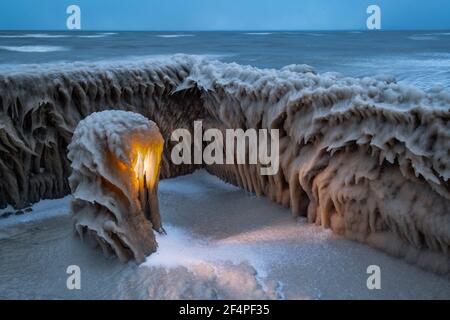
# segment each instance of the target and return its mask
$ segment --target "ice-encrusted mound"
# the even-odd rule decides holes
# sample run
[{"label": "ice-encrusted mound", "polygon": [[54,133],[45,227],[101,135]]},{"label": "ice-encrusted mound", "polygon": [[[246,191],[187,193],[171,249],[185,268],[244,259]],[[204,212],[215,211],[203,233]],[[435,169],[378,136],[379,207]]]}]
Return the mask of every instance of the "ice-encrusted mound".
[{"label": "ice-encrusted mound", "polygon": [[75,228],[81,239],[88,238],[101,247],[106,254],[115,252],[122,261],[132,260],[143,261],[147,255],[155,251],[157,246],[152,229],[161,231],[162,227],[158,205],[157,190],[160,162],[164,141],[155,123],[136,113],[121,111],[105,111],[97,113],[93,113],[78,124],[68,149],[68,157],[71,162],[72,172],[68,180],[74,197],[71,207]]},{"label": "ice-encrusted mound", "polygon": [[203,128],[276,128],[280,130],[280,170],[277,176],[260,176],[257,166],[235,165],[220,165],[206,166],[209,172],[259,195],[265,195],[274,201],[290,207],[295,214],[307,216],[309,220],[356,240],[364,242],[443,273],[450,272],[450,194],[450,94],[438,88],[428,92],[398,84],[390,77],[354,79],[332,73],[318,74],[309,66],[288,66],[280,70],[260,69],[185,56],[176,56],[171,59],[136,66],[104,67],[98,69],[0,76],[0,137],[1,141],[0,172],[4,178],[0,182],[0,205],[11,203],[19,207],[43,197],[55,197],[68,192],[66,179],[70,171],[63,151],[77,122],[92,112],[102,110],[107,106],[116,109],[136,111],[155,121],[166,139],[162,168],[163,176],[173,176],[192,171],[195,165],[175,166],[169,160],[172,145],[169,138],[173,129],[184,128],[191,130],[194,120],[203,119]]},{"label": "ice-encrusted mound", "polygon": [[147,300],[161,299],[178,300],[195,300],[199,299],[210,300],[237,299],[274,300],[282,297],[279,291],[279,284],[274,281],[268,281],[264,282],[257,277],[257,272],[252,266],[247,263],[234,264],[230,263],[208,263],[204,262],[187,266],[180,266],[169,268],[141,265],[136,273],[124,280],[121,284],[118,291],[118,299]]}]

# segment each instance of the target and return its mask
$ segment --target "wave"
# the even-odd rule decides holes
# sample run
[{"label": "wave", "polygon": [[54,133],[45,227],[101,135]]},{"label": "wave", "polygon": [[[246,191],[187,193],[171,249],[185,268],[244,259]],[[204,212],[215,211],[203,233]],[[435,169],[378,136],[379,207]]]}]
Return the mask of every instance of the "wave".
[{"label": "wave", "polygon": [[16,52],[29,53],[44,53],[51,52],[64,51],[68,50],[68,48],[60,46],[47,46],[25,45],[23,46],[0,46],[0,50],[4,50]]},{"label": "wave", "polygon": [[102,35],[99,34],[95,35],[84,35],[76,36],[79,38],[103,38],[108,36],[106,35]]},{"label": "wave", "polygon": [[263,69],[184,55],[177,55],[157,61],[130,65],[108,66],[64,72],[60,70],[0,76],[0,145],[3,149],[0,158],[0,206],[10,204],[20,207],[43,198],[65,196],[69,191],[67,181],[70,171],[66,151],[76,124],[92,112],[108,109],[126,110],[141,113],[158,124],[166,141],[161,172],[163,178],[185,174],[203,166],[189,165],[176,166],[169,160],[173,145],[169,143],[171,131],[178,128],[192,128],[194,121],[201,118],[206,128],[268,128],[280,130],[280,170],[278,175],[267,177],[259,175],[258,165],[218,165],[204,166],[208,171],[224,180],[290,208],[295,216],[305,216],[309,222],[322,226],[348,238],[362,242],[441,273],[450,274],[450,216],[448,210],[450,206],[450,93],[440,88],[427,91],[399,84],[391,77],[350,78],[334,73],[318,74],[313,68],[303,65],[290,65],[280,69]]},{"label": "wave", "polygon": [[14,39],[15,38],[32,38],[39,39],[66,38],[101,38],[116,35],[117,33],[110,32],[106,32],[104,33],[99,33],[87,35],[67,34],[27,34],[5,35],[0,35],[0,38]]},{"label": "wave", "polygon": [[[448,79],[450,79],[450,53],[427,53],[425,54],[412,54],[407,57],[386,54],[380,55],[376,58],[362,58],[354,59],[341,64],[353,70],[361,70],[358,76],[367,76],[368,70],[372,70],[372,75],[390,75],[390,77],[405,85],[411,85],[426,90],[430,90],[438,86],[442,86],[448,90],[450,86]],[[393,65],[395,65],[395,77],[391,75]]]},{"label": "wave", "polygon": [[156,35],[157,37],[164,38],[172,38],[189,37],[193,37],[196,35],[190,34],[162,34],[160,35]]},{"label": "wave", "polygon": [[[41,73],[70,73],[74,71],[85,71],[94,70],[101,71],[107,69],[133,69],[140,68],[143,66],[150,66],[154,64],[159,64],[165,61],[168,62],[172,60],[173,55],[169,54],[153,54],[155,55],[135,56],[130,56],[118,58],[86,60],[66,62],[66,61],[53,62],[34,64],[0,64],[0,76],[16,76],[26,74]],[[202,55],[190,55],[198,59],[211,59],[220,60],[225,57],[234,56],[225,54],[206,54]]]},{"label": "wave", "polygon": [[433,41],[438,40],[438,38],[434,36],[424,35],[415,35],[417,36],[412,36],[408,37],[408,39],[416,41]]},{"label": "wave", "polygon": [[322,37],[328,35],[324,33],[305,33],[305,35],[307,35],[317,37]]},{"label": "wave", "polygon": [[102,38],[112,36],[118,34],[116,33],[106,32],[108,33],[100,33],[89,35],[78,35],[75,37],[82,38]]},{"label": "wave", "polygon": [[423,34],[426,36],[450,36],[450,32],[437,32],[439,33],[435,33]]},{"label": "wave", "polygon": [[246,32],[248,33],[244,33],[242,34],[249,35],[259,35],[261,36],[274,34],[270,32]]},{"label": "wave", "polygon": [[53,34],[22,34],[20,35],[0,35],[0,38],[65,38],[70,37],[69,35]]}]

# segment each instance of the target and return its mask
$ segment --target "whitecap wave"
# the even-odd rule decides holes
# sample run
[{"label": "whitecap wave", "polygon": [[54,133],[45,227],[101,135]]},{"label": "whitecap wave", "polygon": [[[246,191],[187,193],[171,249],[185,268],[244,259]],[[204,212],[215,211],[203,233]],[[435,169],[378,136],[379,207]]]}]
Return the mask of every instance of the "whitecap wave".
[{"label": "whitecap wave", "polygon": [[414,35],[416,36],[412,36],[408,37],[408,39],[416,41],[431,41],[438,40],[438,38],[434,36],[428,35]]},{"label": "whitecap wave", "polygon": [[247,35],[270,35],[273,33],[267,32],[248,32],[243,34]]},{"label": "whitecap wave", "polygon": [[102,33],[88,34],[84,35],[70,34],[48,34],[44,33],[18,34],[0,35],[0,38],[12,39],[17,38],[31,38],[40,39],[65,38],[69,38],[73,37],[82,38],[101,38],[115,35],[118,33],[110,32],[104,32]]},{"label": "whitecap wave", "polygon": [[69,37],[69,35],[55,34],[18,34],[16,35],[0,35],[0,38],[65,38]]},{"label": "whitecap wave", "polygon": [[[76,70],[99,70],[107,68],[117,69],[132,68],[140,68],[144,65],[159,63],[165,61],[169,62],[174,56],[169,54],[153,54],[155,55],[135,56],[128,56],[119,58],[82,60],[72,61],[69,62],[64,60],[53,62],[35,64],[31,63],[25,64],[18,64],[12,63],[0,64],[0,75],[27,74],[39,73],[70,72]],[[219,60],[233,55],[222,54],[224,55],[214,54],[206,54],[204,55],[191,55],[191,57],[198,59]],[[181,53],[175,56],[183,56]]]},{"label": "whitecap wave", "polygon": [[439,33],[435,33],[423,34],[426,36],[450,36],[450,32],[437,32]]},{"label": "whitecap wave", "polygon": [[189,37],[193,37],[196,35],[190,34],[160,34],[162,35],[157,35],[157,37],[164,38],[172,38]]},{"label": "whitecap wave", "polygon": [[99,33],[87,35],[79,35],[76,37],[81,38],[102,38],[107,37],[118,34],[116,33],[112,33],[109,32],[105,33]]},{"label": "whitecap wave", "polygon": [[68,48],[60,46],[39,46],[29,45],[26,45],[22,46],[0,46],[0,50],[4,50],[16,52],[29,53],[45,53],[50,52],[63,51],[68,50]]}]

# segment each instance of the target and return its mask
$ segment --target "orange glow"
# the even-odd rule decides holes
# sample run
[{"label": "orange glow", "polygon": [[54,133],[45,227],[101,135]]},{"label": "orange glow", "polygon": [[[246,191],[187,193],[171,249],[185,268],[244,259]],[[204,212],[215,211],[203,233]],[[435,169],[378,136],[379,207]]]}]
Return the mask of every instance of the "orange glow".
[{"label": "orange glow", "polygon": [[158,179],[159,174],[159,170],[163,148],[163,144],[162,141],[156,141],[148,145],[142,146],[133,146],[134,160],[132,167],[137,179],[138,184],[143,181],[145,175],[146,187],[152,190],[155,185]]}]

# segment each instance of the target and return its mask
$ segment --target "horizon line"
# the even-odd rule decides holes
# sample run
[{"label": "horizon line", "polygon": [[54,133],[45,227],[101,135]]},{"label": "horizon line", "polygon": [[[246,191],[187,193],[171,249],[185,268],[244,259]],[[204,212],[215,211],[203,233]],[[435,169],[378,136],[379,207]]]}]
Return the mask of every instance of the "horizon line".
[{"label": "horizon line", "polygon": [[151,30],[141,29],[124,29],[120,30],[110,29],[83,29],[79,30],[57,29],[7,29],[0,29],[0,32],[28,31],[35,32],[184,32],[182,33],[189,32],[343,32],[347,31],[372,32],[399,31],[448,31],[450,29],[430,28],[419,29],[411,28],[400,28],[398,29],[394,28],[388,29],[370,30],[366,28],[356,29],[207,29],[178,30],[176,29],[155,29]]}]

